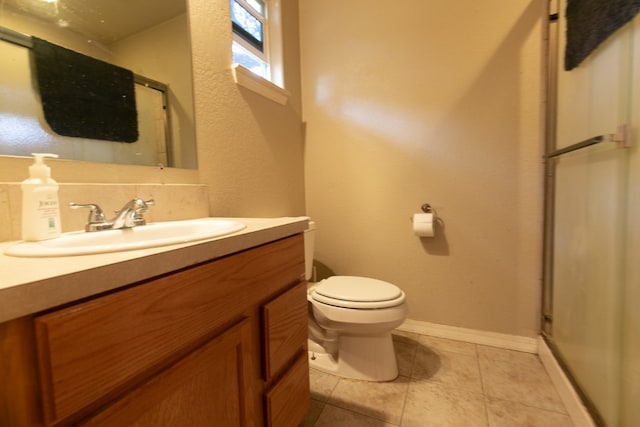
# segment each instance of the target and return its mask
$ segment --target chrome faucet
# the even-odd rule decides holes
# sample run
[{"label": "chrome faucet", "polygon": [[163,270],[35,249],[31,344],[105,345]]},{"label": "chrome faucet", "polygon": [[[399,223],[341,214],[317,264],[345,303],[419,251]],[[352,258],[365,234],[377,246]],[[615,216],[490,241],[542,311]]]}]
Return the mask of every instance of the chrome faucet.
[{"label": "chrome faucet", "polygon": [[153,198],[146,201],[139,198],[134,198],[126,203],[120,211],[115,211],[116,216],[111,221],[107,221],[103,211],[97,204],[77,204],[72,202],[68,205],[73,209],[86,208],[90,209],[87,225],[85,225],[85,230],[89,232],[114,229],[129,228],[147,224],[143,214],[148,211],[148,207],[155,204]]}]

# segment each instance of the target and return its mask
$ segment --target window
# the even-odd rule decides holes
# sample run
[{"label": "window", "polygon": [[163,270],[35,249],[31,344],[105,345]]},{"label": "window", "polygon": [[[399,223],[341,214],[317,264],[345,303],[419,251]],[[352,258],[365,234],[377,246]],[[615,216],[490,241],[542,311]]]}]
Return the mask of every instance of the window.
[{"label": "window", "polygon": [[231,0],[231,25],[233,29],[233,40],[232,44],[233,62],[240,65],[266,80],[284,89],[284,81],[282,63],[282,31],[280,23],[280,0]]},{"label": "window", "polygon": [[270,63],[269,34],[269,25],[266,2],[262,0],[230,0],[233,35],[232,51],[233,55],[233,62],[241,65],[258,75],[268,80],[272,80]]},{"label": "window", "polygon": [[233,71],[234,79],[237,84],[245,87],[283,105],[287,104],[290,93],[284,89],[284,84],[281,19],[280,14],[281,7],[280,0],[230,0],[230,7],[233,39],[232,48],[234,66]]}]

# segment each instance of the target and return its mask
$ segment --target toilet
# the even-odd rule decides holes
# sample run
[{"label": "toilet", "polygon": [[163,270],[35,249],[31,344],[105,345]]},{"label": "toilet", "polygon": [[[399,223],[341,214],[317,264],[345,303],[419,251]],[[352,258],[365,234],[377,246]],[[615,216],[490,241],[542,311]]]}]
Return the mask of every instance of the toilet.
[{"label": "toilet", "polygon": [[[375,279],[353,276],[333,276],[316,283],[308,282],[309,334],[308,345],[310,366],[321,371],[343,377],[371,381],[390,381],[396,378],[399,373],[391,335],[392,330],[402,324],[409,313],[404,292],[393,284]],[[315,222],[309,221],[309,227],[304,234],[306,272],[307,280],[312,280]]]}]

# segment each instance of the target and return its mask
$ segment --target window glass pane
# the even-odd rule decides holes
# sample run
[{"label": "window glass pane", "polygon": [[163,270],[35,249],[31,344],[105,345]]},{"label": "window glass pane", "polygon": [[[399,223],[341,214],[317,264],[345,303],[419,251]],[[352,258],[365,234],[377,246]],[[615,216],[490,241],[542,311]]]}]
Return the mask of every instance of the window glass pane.
[{"label": "window glass pane", "polygon": [[268,64],[249,52],[248,50],[244,48],[237,42],[232,42],[233,62],[242,65],[254,73],[266,79],[269,79]]},{"label": "window glass pane", "polygon": [[264,5],[263,1],[259,0],[246,0],[246,3],[262,16],[264,17]]},{"label": "window glass pane", "polygon": [[255,47],[261,51],[263,50],[263,28],[262,23],[240,4],[234,1],[232,4],[231,15],[234,31],[241,36]]}]

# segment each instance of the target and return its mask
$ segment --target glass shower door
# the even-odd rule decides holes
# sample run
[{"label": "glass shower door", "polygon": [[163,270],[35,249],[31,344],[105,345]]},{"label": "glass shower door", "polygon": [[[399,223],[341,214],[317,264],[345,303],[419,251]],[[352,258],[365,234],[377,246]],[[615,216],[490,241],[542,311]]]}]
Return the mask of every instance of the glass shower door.
[{"label": "glass shower door", "polygon": [[[630,332],[631,324],[638,319],[629,313],[634,286],[630,280],[639,254],[630,241],[630,218],[640,213],[640,206],[632,211],[640,186],[633,180],[634,162],[639,164],[637,147],[620,149],[613,143],[605,142],[558,156],[552,162],[554,196],[552,252],[552,326],[550,339],[558,356],[594,409],[601,422],[609,426],[640,425],[636,405],[627,404],[640,398],[627,378],[632,377],[640,362],[633,359],[638,347],[633,345],[634,334]],[[562,70],[563,60],[558,60],[556,147],[561,148],[598,136],[614,133],[620,124],[629,123],[637,130],[640,120],[632,116],[634,95],[633,71],[639,54],[634,52],[634,27],[638,28],[638,17],[633,24],[625,26],[604,43],[580,67],[568,72]],[[560,59],[565,45],[566,23],[562,17],[567,1],[560,1],[561,17],[558,30]]]},{"label": "glass shower door", "polygon": [[622,298],[625,264],[624,236],[626,152],[615,148],[595,146],[565,156],[556,162],[556,182],[553,293],[553,341],[577,383],[595,406],[607,425],[618,426],[617,411],[619,398],[622,313]]}]

